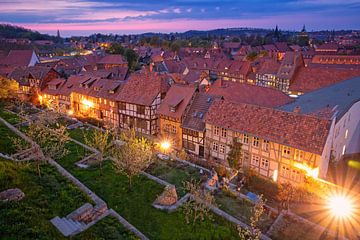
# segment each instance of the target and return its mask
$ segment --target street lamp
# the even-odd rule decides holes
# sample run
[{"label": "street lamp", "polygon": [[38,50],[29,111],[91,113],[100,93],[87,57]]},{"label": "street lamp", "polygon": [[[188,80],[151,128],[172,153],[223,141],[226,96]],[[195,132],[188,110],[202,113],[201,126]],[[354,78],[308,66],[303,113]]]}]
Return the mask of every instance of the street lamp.
[{"label": "street lamp", "polygon": [[344,219],[345,218],[349,218],[352,216],[353,212],[353,204],[352,200],[348,197],[344,195],[332,195],[328,200],[328,207],[332,214],[333,215],[338,218]]},{"label": "street lamp", "polygon": [[171,147],[171,143],[167,140],[163,140],[160,144],[160,148],[166,153],[170,148]]}]

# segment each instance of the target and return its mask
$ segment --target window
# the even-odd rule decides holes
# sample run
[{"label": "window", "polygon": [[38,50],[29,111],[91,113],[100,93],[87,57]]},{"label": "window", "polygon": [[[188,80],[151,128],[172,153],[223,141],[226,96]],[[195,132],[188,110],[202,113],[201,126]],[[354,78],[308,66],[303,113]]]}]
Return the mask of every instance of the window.
[{"label": "window", "polygon": [[189,141],[183,140],[183,147],[186,149],[193,151],[195,151],[195,144]]},{"label": "window", "polygon": [[251,162],[251,164],[255,166],[259,166],[260,161],[260,157],[258,156],[252,155]]},{"label": "window", "polygon": [[346,129],[345,134],[345,139],[347,139],[348,135],[348,129]]},{"label": "window", "polygon": [[267,159],[263,159],[262,157],[261,161],[261,165],[259,166],[263,169],[268,170],[269,168],[269,160]]},{"label": "window", "polygon": [[221,136],[223,137],[227,137],[227,130],[223,128],[221,130]]},{"label": "window", "polygon": [[170,133],[176,134],[177,130],[175,125],[169,124],[165,124],[164,129],[165,132]]},{"label": "window", "polygon": [[248,144],[249,142],[249,136],[246,134],[244,134],[243,142],[244,144]]},{"label": "window", "polygon": [[122,110],[126,110],[126,103],[122,102],[119,104],[119,109]]},{"label": "window", "polygon": [[281,154],[285,157],[289,158],[290,157],[291,151],[290,147],[283,146],[283,154]]},{"label": "window", "polygon": [[294,181],[299,182],[301,181],[301,174],[299,170],[292,169],[291,171],[290,178],[290,179]]},{"label": "window", "polygon": [[111,101],[109,101],[110,106],[113,107],[115,106],[115,102]]},{"label": "window", "polygon": [[140,128],[146,130],[147,128],[147,124],[146,120],[142,119],[137,119],[136,124],[137,124],[137,128]]},{"label": "window", "polygon": [[219,152],[223,154],[224,152],[225,154],[225,145],[221,144],[220,145],[220,151]]},{"label": "window", "polygon": [[259,147],[259,138],[258,137],[254,137],[253,140],[253,146],[257,148]]},{"label": "window", "polygon": [[283,166],[282,165],[282,169],[281,173],[282,177],[289,178],[290,172],[290,171],[289,167]]},{"label": "window", "polygon": [[269,141],[267,140],[263,140],[262,149],[263,151],[268,152],[269,150]]},{"label": "window", "polygon": [[344,144],[342,151],[342,155],[344,155],[346,150],[346,146]]},{"label": "window", "polygon": [[218,143],[214,142],[213,141],[213,146],[212,147],[213,151],[218,152],[218,147],[219,149]]},{"label": "window", "polygon": [[213,131],[214,135],[217,135],[218,137],[219,133],[219,129],[220,131],[219,127],[215,126],[214,127]]},{"label": "window", "polygon": [[139,104],[136,108],[137,114],[145,114],[145,106],[139,106]]},{"label": "window", "polygon": [[295,154],[294,159],[297,161],[302,161],[304,153],[303,151],[299,150],[295,150]]}]

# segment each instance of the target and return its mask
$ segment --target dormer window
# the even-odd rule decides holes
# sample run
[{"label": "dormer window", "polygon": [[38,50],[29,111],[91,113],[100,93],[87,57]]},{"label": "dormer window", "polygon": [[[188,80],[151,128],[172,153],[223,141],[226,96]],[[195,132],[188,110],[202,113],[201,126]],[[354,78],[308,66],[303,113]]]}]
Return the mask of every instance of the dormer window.
[{"label": "dormer window", "polygon": [[98,87],[94,87],[95,92],[96,91],[100,91],[100,88]]}]

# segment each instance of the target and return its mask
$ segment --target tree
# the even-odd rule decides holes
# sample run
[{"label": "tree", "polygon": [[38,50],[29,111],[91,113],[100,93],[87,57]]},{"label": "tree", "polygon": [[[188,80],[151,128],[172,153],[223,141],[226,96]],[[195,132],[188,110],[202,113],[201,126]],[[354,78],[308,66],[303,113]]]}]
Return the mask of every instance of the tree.
[{"label": "tree", "polygon": [[180,46],[181,47],[179,42],[178,41],[174,41],[176,42],[171,43],[171,47],[170,47],[173,52],[178,52],[180,50]]},{"label": "tree", "polygon": [[290,183],[286,182],[280,184],[278,190],[277,196],[276,197],[279,202],[279,214],[281,210],[290,210],[290,207],[292,203],[303,200],[310,195],[306,190],[298,187],[296,187]]},{"label": "tree", "polygon": [[264,208],[265,202],[262,195],[260,195],[259,199],[255,204],[252,210],[252,215],[250,219],[250,229],[247,228],[245,229],[238,226],[238,230],[240,238],[240,239],[245,240],[260,240],[262,234],[260,229],[259,228],[259,222],[261,218],[261,217],[264,213]]},{"label": "tree", "polygon": [[[26,133],[33,141],[37,143],[40,149],[36,149],[37,157],[36,161],[37,163],[38,172],[39,176],[41,175],[40,166],[41,163],[46,162],[47,159],[53,159],[58,160],[65,156],[68,152],[65,145],[69,139],[68,133],[65,126],[59,124],[54,122],[56,118],[57,114],[48,112],[42,116],[40,116],[38,120],[30,124],[28,129],[27,129]],[[37,148],[37,146],[33,146],[33,148]]]},{"label": "tree", "polygon": [[126,50],[124,55],[128,63],[128,65],[130,69],[134,69],[136,66],[138,60],[138,56],[136,52],[134,50],[130,49],[126,49]]},{"label": "tree", "polygon": [[98,154],[96,156],[98,164],[99,162],[100,170],[100,176],[102,176],[102,168],[105,157],[108,155],[110,150],[112,146],[112,136],[109,130],[107,130],[103,131],[99,129],[95,129],[94,131],[88,131],[87,134],[84,134],[85,139],[85,143],[89,146],[98,150]]},{"label": "tree", "polygon": [[0,99],[8,99],[17,97],[17,93],[19,88],[19,84],[14,80],[6,78],[0,76]]},{"label": "tree", "polygon": [[241,167],[242,151],[242,144],[235,138],[234,137],[232,145],[229,147],[231,148],[227,158],[228,163],[230,167],[234,169],[238,169]]},{"label": "tree", "polygon": [[119,54],[124,55],[125,51],[124,47],[119,43],[115,43],[117,42],[113,43],[112,43],[110,47],[106,50],[107,53],[114,54]]},{"label": "tree", "polygon": [[255,52],[250,52],[246,57],[247,60],[252,61],[256,59],[257,55],[257,53]]},{"label": "tree", "polygon": [[215,205],[215,200],[213,195],[208,191],[202,189],[200,183],[193,180],[189,182],[185,182],[184,185],[185,190],[191,194],[192,196],[183,206],[185,217],[187,224],[192,223],[194,225],[198,222],[203,222],[206,218],[212,220],[212,215],[208,205]]},{"label": "tree", "polygon": [[153,154],[153,148],[151,143],[146,139],[142,137],[140,138],[136,137],[135,130],[131,128],[131,130],[122,134],[122,138],[124,143],[121,147],[117,148],[113,148],[112,155],[113,164],[116,170],[124,174],[128,177],[129,185],[129,189],[131,189],[132,183],[132,178],[137,175],[142,171],[148,168],[148,166],[154,161]]}]

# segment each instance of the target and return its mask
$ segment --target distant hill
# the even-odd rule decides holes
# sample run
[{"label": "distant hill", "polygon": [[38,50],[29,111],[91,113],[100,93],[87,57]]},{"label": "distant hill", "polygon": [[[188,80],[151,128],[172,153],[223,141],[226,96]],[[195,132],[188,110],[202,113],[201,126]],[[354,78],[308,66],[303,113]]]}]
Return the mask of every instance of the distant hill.
[{"label": "distant hill", "polygon": [[32,31],[32,30],[17,26],[6,24],[0,24],[0,38],[26,38],[32,40],[32,41],[37,40],[51,40],[55,42],[59,40],[57,37],[48,35],[46,34],[42,34],[36,31]]}]

